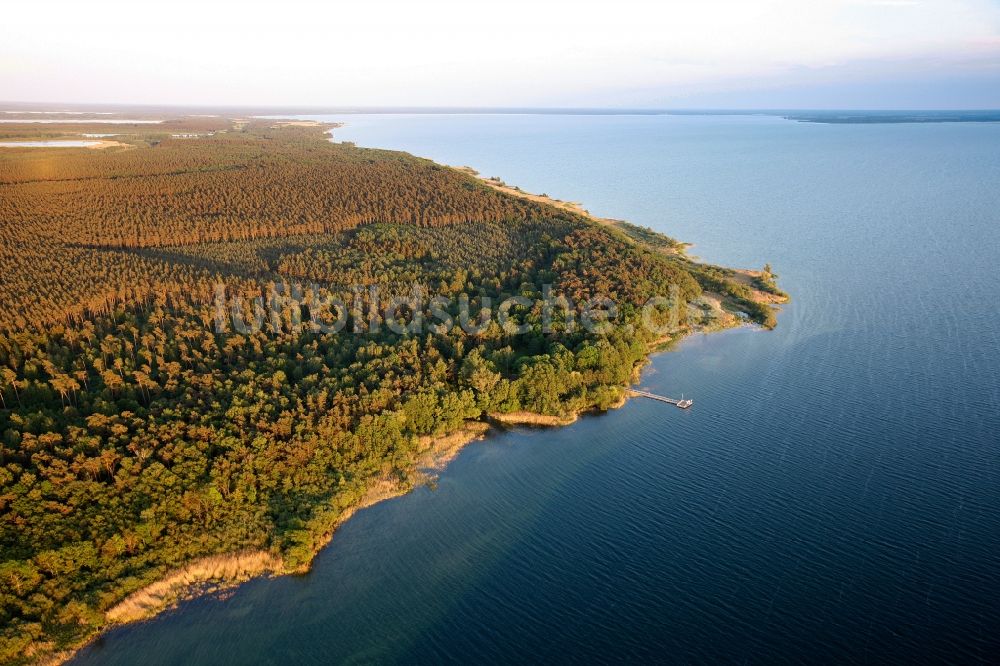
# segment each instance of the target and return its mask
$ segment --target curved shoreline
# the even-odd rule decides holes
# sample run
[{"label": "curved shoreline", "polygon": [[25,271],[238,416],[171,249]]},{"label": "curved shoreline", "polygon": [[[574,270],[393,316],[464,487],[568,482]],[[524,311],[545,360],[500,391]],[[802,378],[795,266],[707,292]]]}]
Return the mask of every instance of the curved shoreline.
[{"label": "curved shoreline", "polygon": [[[73,649],[50,655],[39,663],[52,666],[68,663],[81,651],[110,631],[131,624],[150,620],[186,601],[231,590],[255,578],[303,574],[309,571],[316,556],[331,543],[338,528],[352,518],[357,512],[381,502],[405,495],[418,486],[434,478],[434,472],[442,471],[468,444],[485,439],[492,434],[515,427],[554,428],[572,425],[584,414],[605,412],[625,406],[631,398],[626,387],[622,387],[622,396],[606,410],[582,409],[565,416],[548,415],[532,412],[490,413],[481,420],[468,420],[458,430],[438,436],[421,438],[425,448],[416,467],[406,481],[378,479],[364,491],[359,500],[346,508],[338,517],[331,530],[320,539],[305,566],[289,570],[281,558],[269,551],[247,551],[209,556],[195,560],[134,592],[104,613],[108,622]],[[668,352],[673,345],[690,335],[717,332],[742,325],[738,324],[709,330],[696,329],[651,343],[646,357],[634,367],[630,386],[638,382],[643,368],[650,363],[654,355]]]},{"label": "curved shoreline", "polygon": [[369,485],[359,499],[341,512],[329,532],[319,539],[308,562],[302,567],[288,569],[280,555],[264,550],[212,555],[194,560],[130,594],[105,612],[106,623],[74,648],[43,656],[38,663],[50,666],[66,663],[109,631],[131,624],[150,620],[184,602],[233,589],[252,579],[307,573],[316,555],[330,543],[337,529],[360,511],[383,501],[404,495],[421,483],[433,478],[433,472],[443,470],[468,443],[482,439],[490,432],[490,425],[481,421],[468,421],[458,430],[435,437],[424,437],[421,443],[424,448],[416,466],[406,481],[379,478]]},{"label": "curved shoreline", "polygon": [[[132,623],[148,620],[185,601],[231,589],[254,578],[303,573],[308,571],[317,554],[331,542],[337,529],[359,511],[385,500],[400,496],[433,478],[433,472],[443,470],[468,443],[485,438],[494,430],[518,426],[537,427],[560,427],[572,424],[584,413],[608,411],[587,407],[562,415],[550,415],[531,412],[489,413],[479,419],[466,421],[456,430],[432,437],[423,437],[419,439],[420,452],[417,462],[404,478],[369,478],[358,489],[358,496],[342,508],[325,533],[316,539],[306,562],[293,567],[272,551],[246,551],[219,554],[196,559],[131,593],[104,613],[105,623],[71,649],[45,654],[46,646],[39,646],[36,654],[25,655],[30,659],[38,657],[41,664],[63,664],[112,629]],[[580,205],[526,192],[509,186],[497,179],[484,179],[469,167],[448,167],[475,178],[480,182],[511,195],[550,205],[579,215],[595,223],[611,227],[634,243],[663,253],[683,256],[687,244],[668,239],[671,243],[654,247],[632,234],[642,229],[624,221],[595,217]],[[720,315],[711,326],[688,327],[649,343],[645,357],[634,366],[629,386],[638,382],[641,371],[650,361],[653,354],[663,352],[682,339],[696,333],[708,333],[745,325],[745,321],[722,308],[723,296],[705,291],[707,306]],[[621,386],[621,395],[608,409],[619,409],[629,401],[628,386]],[[770,305],[787,301],[755,290],[755,297]],[[761,274],[752,270],[735,271],[751,279]]]}]

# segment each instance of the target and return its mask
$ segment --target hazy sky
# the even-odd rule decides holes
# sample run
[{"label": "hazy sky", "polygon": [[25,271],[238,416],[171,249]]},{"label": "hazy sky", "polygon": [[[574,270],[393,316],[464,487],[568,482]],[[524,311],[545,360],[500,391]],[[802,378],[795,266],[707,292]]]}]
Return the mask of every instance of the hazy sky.
[{"label": "hazy sky", "polygon": [[1000,108],[1000,0],[629,0],[564,2],[441,0],[306,2],[75,1],[17,0],[5,4],[0,21],[0,101],[351,106],[355,105],[889,108]]}]

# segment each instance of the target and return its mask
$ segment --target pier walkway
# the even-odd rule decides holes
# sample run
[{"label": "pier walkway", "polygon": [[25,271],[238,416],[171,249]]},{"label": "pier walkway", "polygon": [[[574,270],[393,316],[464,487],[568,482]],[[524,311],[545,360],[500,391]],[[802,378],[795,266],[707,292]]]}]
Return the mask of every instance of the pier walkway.
[{"label": "pier walkway", "polygon": [[631,394],[652,399],[670,404],[682,409],[689,409],[693,404],[693,400],[689,399],[675,399],[635,389],[627,389]]}]

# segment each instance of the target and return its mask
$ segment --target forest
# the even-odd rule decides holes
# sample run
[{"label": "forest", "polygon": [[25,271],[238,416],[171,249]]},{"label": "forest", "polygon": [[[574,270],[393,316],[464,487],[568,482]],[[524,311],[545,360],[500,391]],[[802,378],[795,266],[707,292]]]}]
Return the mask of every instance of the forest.
[{"label": "forest", "polygon": [[[324,127],[279,126],[268,120],[198,119],[123,128],[122,146],[103,149],[0,149],[0,556],[0,663],[27,663],[76,646],[109,625],[106,612],[126,596],[200,556],[268,550],[290,571],[303,570],[347,509],[374,483],[413,484],[418,459],[434,439],[494,415],[521,411],[560,416],[619,404],[635,370],[663,336],[640,325],[642,307],[652,298],[670,294],[683,315],[671,337],[705,326],[704,296],[716,293],[728,308],[767,328],[775,325],[773,308],[758,297],[762,291],[780,295],[769,269],[750,286],[728,269],[698,264],[655,231],[609,227],[577,214],[499,192],[466,173],[405,154],[331,142]],[[265,295],[277,285],[294,285],[347,299],[355,288],[378,286],[387,297],[420,285],[424,293],[446,297],[452,316],[463,296],[478,313],[486,302],[522,295],[534,304],[515,308],[526,332],[515,334],[492,322],[472,334],[457,326],[446,332],[353,328],[331,335],[306,324],[320,316],[295,300],[284,301],[281,324],[244,332],[217,323],[216,298],[220,284],[230,299]],[[546,328],[540,299],[545,285],[575,305],[601,296],[617,304],[612,326],[595,331],[568,324],[565,312]],[[57,137],[91,128],[7,126],[7,135]],[[180,131],[205,133],[193,138],[171,136]],[[352,321],[372,313],[351,311]]]}]

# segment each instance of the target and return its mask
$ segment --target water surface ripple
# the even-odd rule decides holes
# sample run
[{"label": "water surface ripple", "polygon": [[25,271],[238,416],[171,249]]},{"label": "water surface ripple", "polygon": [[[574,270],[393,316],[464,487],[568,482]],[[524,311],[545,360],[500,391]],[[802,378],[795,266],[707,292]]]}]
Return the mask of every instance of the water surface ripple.
[{"label": "water surface ripple", "polygon": [[335,138],[406,150],[451,164],[468,164],[528,189],[584,202],[594,213],[633,220],[696,244],[691,252],[728,266],[772,263],[794,298],[773,333],[744,329],[686,340],[678,353],[657,356],[641,382],[651,390],[696,398],[687,413],[648,400],[553,431],[517,430],[468,447],[441,476],[439,484],[363,511],[343,527],[306,576],[250,582],[227,600],[199,599],[148,623],[117,629],[79,656],[75,664],[223,664],[604,661],[653,660],[689,663],[991,663],[1000,652],[1000,321],[1000,276],[1000,124],[819,125],[763,117],[579,116],[350,116]]}]

